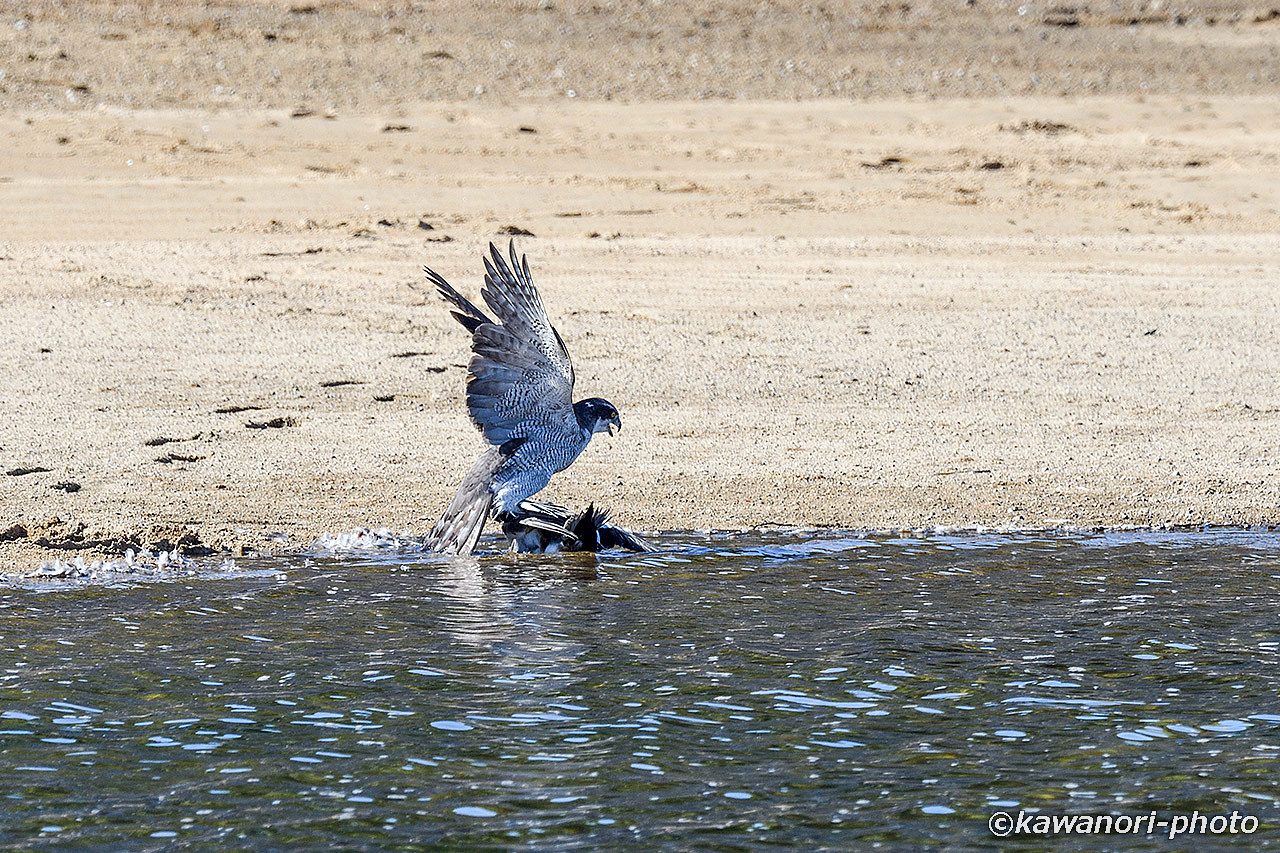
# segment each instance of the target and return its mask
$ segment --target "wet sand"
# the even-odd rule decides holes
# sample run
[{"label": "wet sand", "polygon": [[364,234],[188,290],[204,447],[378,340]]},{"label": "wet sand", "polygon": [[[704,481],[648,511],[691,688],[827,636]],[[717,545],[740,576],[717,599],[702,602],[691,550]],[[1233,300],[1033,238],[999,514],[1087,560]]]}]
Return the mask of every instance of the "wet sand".
[{"label": "wet sand", "polygon": [[[448,52],[459,59],[436,89],[387,77],[427,49],[416,12],[321,4],[314,13],[239,4],[208,11],[177,5],[167,25],[127,5],[8,13],[1,42],[29,51],[0,78],[0,497],[0,567],[26,569],[46,559],[161,544],[193,550],[281,550],[362,524],[425,533],[481,446],[461,407],[468,341],[421,281],[426,262],[471,295],[479,291],[480,251],[513,227],[576,363],[579,395],[604,395],[621,408],[625,431],[601,438],[545,494],[566,503],[602,502],[637,529],[786,525],[851,527],[1253,524],[1280,522],[1280,290],[1280,115],[1273,24],[1264,11],[1223,6],[1219,21],[1132,25],[1086,17],[1073,26],[1039,23],[1047,46],[1005,57],[1053,80],[1075,68],[1075,87],[1030,91],[980,73],[934,81],[913,65],[834,92],[833,27],[784,9],[771,24],[743,12],[739,24],[772,34],[761,68],[782,68],[796,45],[810,45],[810,92],[788,89],[782,73],[741,74],[733,47],[709,70],[629,81],[616,44],[581,37],[588,19],[575,13],[567,76],[594,70],[572,99],[554,87],[557,52],[544,42],[503,72],[485,33],[450,16]],[[925,14],[862,36],[859,57],[887,57],[904,33],[974,55],[1003,45],[1008,21],[989,11],[986,28]],[[676,6],[649,41],[687,58],[707,27],[669,23],[697,6]],[[179,23],[219,58],[225,68],[203,67],[171,35]],[[1117,38],[1130,38],[1103,86],[1081,83]],[[521,44],[534,44],[546,20],[525,9],[510,24]],[[112,83],[107,67],[142,42],[138,73]],[[696,89],[710,80],[743,89],[726,98]],[[334,44],[349,44],[350,77],[339,75]]]}]

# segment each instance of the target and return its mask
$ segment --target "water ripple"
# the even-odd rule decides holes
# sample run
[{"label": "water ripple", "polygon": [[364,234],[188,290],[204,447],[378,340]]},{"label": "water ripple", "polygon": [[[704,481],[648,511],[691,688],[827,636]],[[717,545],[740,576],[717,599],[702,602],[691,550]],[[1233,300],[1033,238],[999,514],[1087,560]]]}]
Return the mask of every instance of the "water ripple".
[{"label": "water ripple", "polygon": [[420,553],[420,542],[383,532],[332,541],[306,555],[178,582],[6,590],[0,596],[0,750],[11,773],[0,845],[26,849],[56,838],[82,847],[253,846],[266,848],[459,846],[576,849],[696,845],[706,830],[724,847],[791,846],[847,850],[867,833],[897,848],[955,844],[958,831],[982,845],[989,810],[1021,807],[1188,811],[1275,808],[1280,792],[1273,770],[1280,737],[1277,691],[1280,532],[1090,532],[684,533],[655,537],[660,553],[634,556],[444,560]]}]

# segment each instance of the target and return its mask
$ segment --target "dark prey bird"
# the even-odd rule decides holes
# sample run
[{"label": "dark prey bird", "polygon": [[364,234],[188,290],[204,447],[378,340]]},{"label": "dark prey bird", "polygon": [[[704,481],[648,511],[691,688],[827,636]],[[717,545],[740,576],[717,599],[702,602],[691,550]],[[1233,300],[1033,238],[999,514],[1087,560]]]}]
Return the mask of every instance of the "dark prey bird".
[{"label": "dark prey bird", "polygon": [[482,298],[496,318],[490,318],[431,269],[423,267],[428,278],[452,308],[451,313],[473,336],[466,397],[471,419],[490,445],[471,468],[427,541],[433,551],[464,555],[472,552],[491,509],[498,521],[512,521],[522,515],[522,503],[545,487],[552,476],[568,467],[583,452],[594,433],[622,429],[616,407],[599,397],[572,402],[574,372],[565,344],[550,322],[529,270],[527,257],[517,258],[512,240],[509,265],[493,244],[484,262],[486,270]]},{"label": "dark prey bird", "polygon": [[626,550],[638,552],[651,552],[657,549],[641,537],[610,522],[608,510],[590,505],[579,513],[565,507],[544,502],[524,501],[520,517],[502,522],[503,532],[518,552],[551,553],[562,551],[597,552],[607,550]]}]

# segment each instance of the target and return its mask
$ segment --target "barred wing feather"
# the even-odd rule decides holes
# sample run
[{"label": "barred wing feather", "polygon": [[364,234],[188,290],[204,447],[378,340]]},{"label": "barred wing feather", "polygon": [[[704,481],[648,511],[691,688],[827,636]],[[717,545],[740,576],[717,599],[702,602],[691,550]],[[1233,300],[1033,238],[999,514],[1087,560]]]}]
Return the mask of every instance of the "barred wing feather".
[{"label": "barred wing feather", "polygon": [[455,306],[454,316],[473,332],[473,356],[468,367],[467,402],[472,420],[492,445],[502,445],[510,439],[525,436],[531,426],[576,425],[572,404],[574,375],[569,355],[560,336],[551,325],[541,299],[529,273],[527,258],[517,258],[513,242],[510,248],[510,265],[491,243],[491,258],[485,258],[486,274],[482,297],[497,318],[493,320],[437,277],[433,279],[442,295]]},{"label": "barred wing feather", "polygon": [[568,387],[572,388],[575,379],[571,360],[563,341],[551,324],[540,296],[532,281],[526,256],[517,258],[513,240],[510,246],[510,267],[494,245],[490,245],[491,258],[485,258],[486,274],[482,297],[506,329],[533,346],[542,354],[548,365],[561,375]]},{"label": "barred wing feather", "polygon": [[560,422],[573,423],[572,386],[558,370],[551,366],[535,346],[503,326],[485,324],[478,327],[473,336],[473,356],[470,362],[467,389],[467,403],[473,421],[491,444],[500,445],[515,437],[525,434],[530,426]]}]

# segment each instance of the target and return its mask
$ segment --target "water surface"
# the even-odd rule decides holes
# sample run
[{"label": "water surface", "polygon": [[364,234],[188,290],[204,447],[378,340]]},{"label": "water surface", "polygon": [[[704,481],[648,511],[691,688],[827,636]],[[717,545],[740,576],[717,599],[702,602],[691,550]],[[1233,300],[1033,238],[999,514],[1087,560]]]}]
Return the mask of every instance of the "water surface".
[{"label": "water surface", "polygon": [[[447,561],[397,549],[244,563],[242,573],[128,585],[6,589],[0,594],[0,843],[11,847],[244,848],[426,849],[438,845],[588,849],[667,845],[688,848],[989,846],[987,820],[993,811],[1219,813],[1256,814],[1263,828],[1249,838],[1198,838],[1196,847],[1267,847],[1280,838],[1280,532],[1222,531],[1210,533],[868,537],[845,534],[666,535],[656,555]],[[1170,849],[1160,835],[1076,846]]]}]

